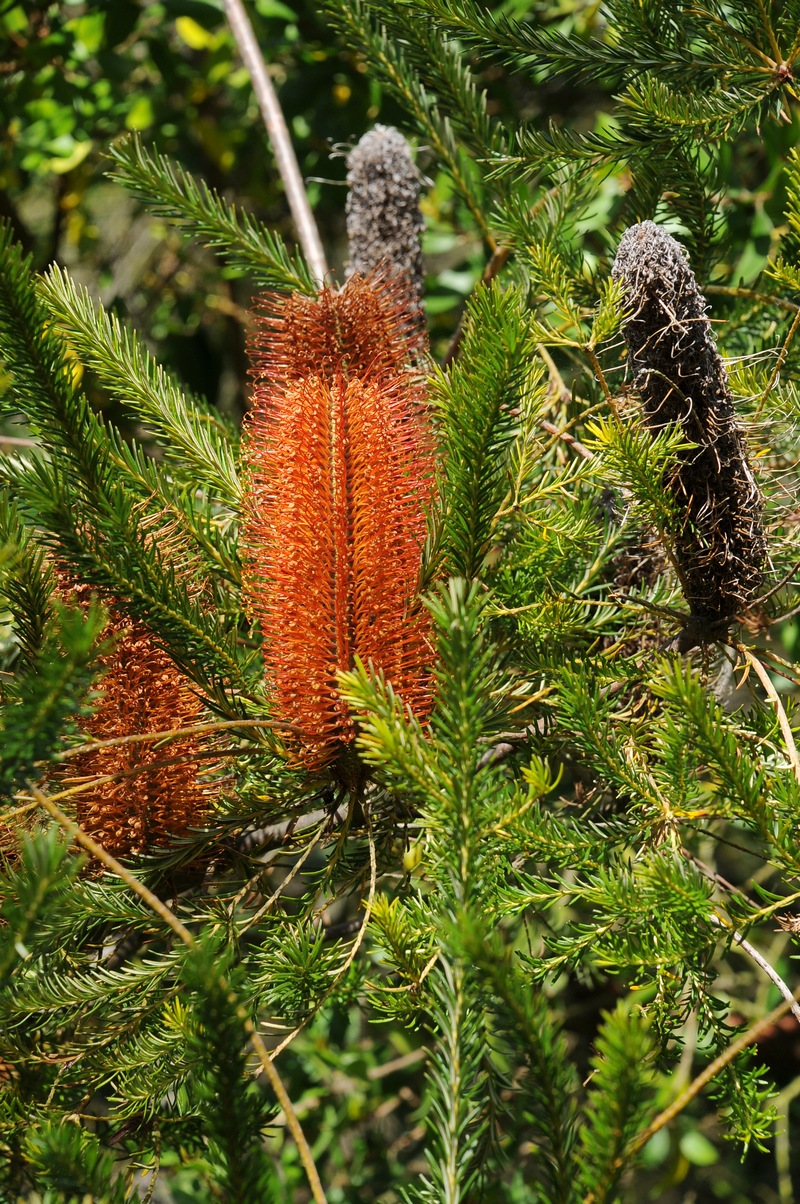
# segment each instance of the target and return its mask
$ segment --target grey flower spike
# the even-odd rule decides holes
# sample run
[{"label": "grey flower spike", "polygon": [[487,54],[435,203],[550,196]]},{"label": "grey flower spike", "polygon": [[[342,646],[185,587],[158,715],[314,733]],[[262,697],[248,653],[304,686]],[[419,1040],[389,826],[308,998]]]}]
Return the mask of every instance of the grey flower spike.
[{"label": "grey flower spike", "polygon": [[346,207],[346,217],[350,259],[348,275],[358,272],[365,275],[380,267],[392,276],[401,275],[407,280],[409,307],[422,319],[423,265],[420,239],[424,224],[420,209],[420,179],[405,138],[394,128],[378,125],[365,134],[347,158],[349,192]]},{"label": "grey flower spike", "polygon": [[692,620],[678,645],[683,648],[725,635],[732,619],[760,586],[766,550],[760,492],[749,464],[743,435],[737,424],[727,376],[707,317],[707,302],[699,290],[682,245],[651,220],[628,228],[622,236],[612,271],[613,279],[623,282],[629,315],[623,326],[633,381],[641,397],[645,423],[654,432],[677,423],[690,447],[681,452],[666,481],[682,518],[675,536],[675,554]]}]

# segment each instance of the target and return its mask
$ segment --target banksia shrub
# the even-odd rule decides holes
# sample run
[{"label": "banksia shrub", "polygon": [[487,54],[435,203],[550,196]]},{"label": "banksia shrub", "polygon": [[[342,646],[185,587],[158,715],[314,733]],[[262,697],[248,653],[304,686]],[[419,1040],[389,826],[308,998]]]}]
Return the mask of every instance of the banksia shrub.
[{"label": "banksia shrub", "polygon": [[[198,737],[184,737],[162,744],[157,741],[132,742],[82,752],[65,763],[63,786],[96,780],[95,785],[75,795],[76,817],[81,826],[115,856],[124,858],[168,846],[172,840],[204,825],[209,816],[211,787],[201,774],[209,772],[208,763],[195,759],[200,747]],[[102,741],[181,728],[200,722],[204,706],[183,675],[142,624],[130,621],[113,608],[104,636],[114,642],[111,650],[100,658],[100,697],[93,715],[83,723],[88,741]],[[79,586],[70,592],[81,602],[89,596],[88,587]]]},{"label": "banksia shrub", "polygon": [[[341,137],[381,95],[431,157],[432,313],[446,366],[429,374],[420,308],[408,288],[418,262],[417,180],[402,140],[386,129],[367,136],[350,158],[350,280],[334,289],[293,174],[287,178],[301,249],[138,138],[111,141],[117,181],[229,265],[217,289],[205,257],[179,254],[171,234],[140,265],[159,287],[139,287],[140,238],[116,257],[78,221],[47,223],[24,118],[49,38],[14,7],[0,22],[15,36],[9,81],[23,124],[4,140],[22,182],[17,235],[47,233],[36,257],[76,263],[85,288],[60,267],[39,276],[0,233],[0,401],[8,418],[0,465],[0,792],[6,825],[31,825],[0,877],[0,1135],[0,1200],[69,1197],[116,1201],[185,1194],[239,1204],[288,1199],[607,1203],[791,1197],[785,1145],[773,1172],[760,1151],[791,1124],[789,1089],[768,1106],[764,1064],[788,1084],[799,1072],[783,1022],[797,1005],[800,766],[789,693],[798,680],[796,535],[800,340],[798,243],[800,160],[787,159],[800,50],[797,7],[750,0],[704,6],[650,0],[558,5],[558,21],[459,0],[324,0],[341,47],[269,43],[290,74],[281,95],[315,123],[300,176],[316,170],[325,132]],[[209,111],[236,111],[230,155],[213,155],[215,180],[275,212],[279,192],[264,190],[261,140],[238,68],[228,98],[213,94],[234,44],[205,4],[202,27],[172,22],[151,65],[147,27],[118,46],[119,20],[56,21],[55,61],[69,67],[92,39],[157,82],[178,36],[180,79],[199,68]],[[241,443],[226,406],[239,346],[228,326],[216,337],[212,310],[235,322],[250,290],[267,290],[250,325],[254,404]],[[700,294],[678,244],[649,222],[624,235],[613,288],[604,248],[620,240],[633,212],[683,230],[700,283],[715,255],[715,328],[737,362],[728,387]],[[44,552],[113,605],[114,654],[102,643],[103,608],[50,607]],[[82,822],[130,861],[122,875],[84,873],[69,831],[77,808]],[[765,521],[731,399],[760,398]],[[54,214],[92,217],[91,159],[55,177]],[[208,763],[192,741],[136,742],[135,734],[187,722],[213,734],[214,796],[201,795]],[[724,637],[743,607],[759,638],[711,657],[679,652]],[[138,864],[195,799],[203,831]],[[89,736],[119,736],[121,763],[70,747],[97,702]],[[189,345],[203,353],[208,402],[171,370]],[[215,719],[198,726],[159,647],[187,676]],[[313,190],[324,229],[339,237],[341,191]],[[637,396],[616,403],[621,317]],[[349,104],[330,114],[330,63],[353,81]],[[676,649],[662,638],[682,584],[686,624]],[[765,556],[762,526],[769,530],[771,595],[753,604]],[[757,1152],[750,1172],[725,1150],[723,1135]],[[193,133],[186,144],[167,104],[175,148],[202,163]],[[149,328],[145,339],[116,316],[128,305]],[[114,313],[91,296],[107,282]],[[65,773],[86,789],[61,797]],[[223,7],[240,34],[242,4]],[[127,202],[117,216],[145,229]],[[197,857],[203,874],[174,872]]]},{"label": "banksia shrub", "polygon": [[621,239],[612,273],[615,280],[623,282],[629,315],[623,326],[633,380],[641,398],[645,423],[654,432],[678,425],[688,445],[680,451],[666,481],[677,508],[678,528],[674,533],[674,549],[683,591],[695,624],[686,631],[683,642],[724,635],[731,620],[758,588],[766,552],[761,496],[748,461],[744,437],[737,424],[727,376],[707,318],[707,303],[699,290],[681,244],[651,220],[628,228]]},{"label": "banksia shrub", "polygon": [[404,281],[412,313],[421,321],[424,275],[420,237],[425,224],[420,209],[420,179],[405,138],[394,128],[377,125],[362,137],[347,159],[349,192],[346,207],[351,272],[367,275],[377,268]]},{"label": "banksia shrub", "polygon": [[431,446],[423,415],[421,382],[408,365],[413,337],[400,286],[380,279],[354,276],[340,293],[326,288],[319,296],[268,296],[261,302],[251,352],[255,388],[245,456],[249,473],[244,540],[246,603],[251,616],[260,620],[266,641],[276,716],[297,729],[295,752],[308,770],[320,770],[334,761],[355,736],[354,726],[337,688],[337,673],[352,668],[357,657],[383,671],[397,692],[421,716],[429,706],[428,620],[415,597],[432,483]]}]

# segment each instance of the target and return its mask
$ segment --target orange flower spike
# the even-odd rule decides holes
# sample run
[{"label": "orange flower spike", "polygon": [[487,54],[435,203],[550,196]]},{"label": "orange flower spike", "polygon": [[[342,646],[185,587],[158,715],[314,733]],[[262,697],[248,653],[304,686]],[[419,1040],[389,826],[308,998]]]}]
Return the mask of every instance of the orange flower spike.
[{"label": "orange flower spike", "polygon": [[[79,753],[56,771],[65,786],[97,779],[97,784],[75,795],[76,817],[79,823],[111,853],[119,858],[148,852],[207,824],[212,808],[212,788],[201,773],[209,764],[193,759],[200,748],[198,737],[188,736],[163,745],[147,742],[126,744]],[[106,672],[100,682],[101,695],[95,711],[84,724],[88,740],[104,740],[189,726],[202,719],[204,707],[181,672],[140,623],[126,619],[113,605],[105,634],[114,637],[113,647],[99,661]],[[73,602],[84,604],[92,593],[86,585],[73,585],[62,572],[58,574],[62,594]],[[107,775],[123,775],[118,782],[103,780]],[[175,764],[161,764],[175,757],[186,758]]]},{"label": "orange flower spike", "polygon": [[355,736],[354,726],[336,685],[336,672],[352,667],[356,656],[382,669],[400,695],[422,716],[430,706],[428,616],[415,600],[426,508],[432,495],[432,449],[422,410],[422,385],[408,363],[416,336],[398,289],[380,280],[354,277],[340,293],[325,289],[318,297],[265,298],[251,352],[256,383],[246,453],[250,473],[245,528],[245,598],[251,614],[260,620],[267,642],[276,715],[302,730],[296,756],[312,772],[333,763]]}]

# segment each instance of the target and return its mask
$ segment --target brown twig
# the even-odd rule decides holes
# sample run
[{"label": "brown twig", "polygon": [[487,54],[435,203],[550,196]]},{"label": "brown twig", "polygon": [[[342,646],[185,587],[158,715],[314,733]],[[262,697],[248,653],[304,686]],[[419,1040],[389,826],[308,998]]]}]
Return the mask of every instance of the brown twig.
[{"label": "brown twig", "polygon": [[303,816],[293,816],[287,820],[258,829],[246,831],[236,840],[236,851],[243,855],[248,855],[257,849],[261,851],[281,846],[289,837],[293,838],[322,821],[330,813],[325,809],[318,809]]},{"label": "brown twig", "polygon": [[253,728],[276,729],[297,734],[303,734],[294,725],[272,720],[243,720],[213,721],[179,728],[132,734],[83,744],[56,754],[48,762],[37,762],[37,767],[54,762],[61,762],[86,753],[108,748],[145,742],[166,741],[187,736],[194,736],[239,728]]},{"label": "brown twig", "polygon": [[[498,274],[509,258],[513,249],[507,245],[500,245],[493,253],[481,276],[479,286],[488,284]],[[442,367],[448,367],[457,356],[463,339],[466,310],[465,308],[462,313],[450,344],[442,360]]]},{"label": "brown twig", "polygon": [[756,290],[731,286],[717,285],[704,285],[705,293],[714,295],[727,296],[763,302],[781,307],[793,313],[800,312],[800,305],[788,300],[772,294],[763,293]]},{"label": "brown twig", "polygon": [[712,923],[729,931],[733,940],[754,962],[766,975],[777,988],[782,996],[787,1002],[791,1011],[795,1018],[800,1024],[800,1006],[788,986],[776,971],[757,949],[727,922],[712,912],[710,918]]},{"label": "brown twig", "polygon": [[[745,1049],[782,1018],[790,1009],[790,1002],[785,999],[776,1008],[763,1017],[737,1038],[689,1084],[687,1088],[644,1129],[630,1142],[623,1154],[616,1159],[611,1168],[614,1173],[639,1152],[656,1133],[683,1111],[707,1084]],[[800,999],[800,989],[792,997],[793,1001]],[[591,1196],[587,1196],[583,1204],[591,1204]]]},{"label": "brown twig", "polygon": [[378,1081],[399,1071],[413,1067],[427,1058],[430,1054],[430,1050],[426,1046],[421,1046],[388,1062],[371,1067],[367,1071],[366,1076],[369,1081]]},{"label": "brown twig", "polygon": [[7,436],[0,436],[0,445],[7,446],[32,448],[40,446],[37,440],[31,438]]},{"label": "brown twig", "polygon": [[[322,826],[295,862],[286,876],[282,879],[277,888],[257,910],[248,916],[247,925],[240,929],[241,934],[253,928],[278,900],[294,879],[300,872],[303,866],[316,848],[322,837]],[[237,906],[268,867],[262,864],[256,874],[248,880],[232,900],[228,908],[228,913],[232,920]]]},{"label": "brown twig", "polygon": [[554,424],[546,420],[540,420],[539,426],[548,433],[559,439],[573,449],[586,460],[592,460],[594,457],[592,452],[566,431],[560,429]]}]

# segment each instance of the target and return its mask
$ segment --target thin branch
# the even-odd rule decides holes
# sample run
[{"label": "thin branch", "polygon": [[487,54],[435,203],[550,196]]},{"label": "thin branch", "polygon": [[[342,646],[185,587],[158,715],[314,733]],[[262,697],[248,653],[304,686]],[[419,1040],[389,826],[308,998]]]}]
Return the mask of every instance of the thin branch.
[{"label": "thin branch", "polygon": [[292,1032],[287,1035],[275,1048],[272,1055],[274,1059],[289,1045],[319,1011],[344,978],[355,960],[364,939],[374,903],[377,878],[377,861],[375,841],[368,813],[365,813],[369,846],[370,870],[370,886],[362,925],[343,964],[317,1004]]},{"label": "thin branch", "polygon": [[329,811],[323,808],[299,817],[293,816],[286,820],[269,826],[244,832],[236,841],[236,852],[246,856],[257,849],[273,848],[282,845],[288,837],[294,838],[320,822],[329,815]]},{"label": "thin branch", "polygon": [[287,731],[303,736],[302,730],[292,725],[278,721],[241,719],[237,720],[215,721],[188,726],[183,728],[166,729],[95,741],[77,746],[55,755],[48,762],[37,762],[37,766],[64,761],[82,754],[98,750],[144,742],[165,741],[186,736],[193,736],[240,728],[261,728]]},{"label": "thin branch", "polygon": [[[479,285],[485,285],[491,282],[505,265],[512,253],[512,247],[508,245],[501,245],[495,249],[482,274]],[[456,329],[449,346],[442,360],[442,367],[448,367],[457,357],[464,335],[464,326],[467,311],[464,309],[459,319]]]},{"label": "thin branch", "polygon": [[729,931],[733,939],[741,948],[761,969],[778,989],[788,1004],[792,1013],[800,1024],[800,1005],[796,1000],[790,989],[774,968],[766,960],[742,935],[717,915],[712,913],[710,917],[712,923]]},{"label": "thin branch", "polygon": [[[158,915],[188,948],[194,948],[195,940],[192,934],[166,905],[98,842],[87,833],[34,784],[27,782],[27,787],[37,802],[62,828],[69,837],[74,840],[92,856],[118,877]],[[264,1070],[277,1099],[286,1117],[287,1123],[297,1145],[300,1158],[305,1170],[315,1204],[327,1204],[326,1197],[309,1147],[290,1099],[260,1035],[243,1005],[239,1004],[236,1008],[236,1013],[249,1037],[250,1043]],[[221,974],[218,978],[219,985],[228,988]]]},{"label": "thin branch", "polygon": [[31,438],[8,436],[0,436],[0,445],[5,446],[33,448],[42,446],[39,441]]},{"label": "thin branch", "polygon": [[119,878],[161,918],[182,942],[190,948],[194,946],[194,938],[189,931],[159,897],[140,881],[77,823],[64,813],[56,803],[33,783],[26,782],[27,788],[39,806],[49,814],[62,828],[69,837],[74,840],[93,857]]},{"label": "thin branch", "polygon": [[[12,829],[14,826],[9,821],[36,809],[39,805],[35,799],[12,809],[4,810],[0,816],[0,824]],[[14,798],[19,798],[20,794],[15,794]]]},{"label": "thin branch", "polygon": [[[683,1111],[709,1082],[742,1052],[782,1018],[790,1009],[789,1001],[785,1000],[738,1037],[690,1083],[688,1087],[643,1130],[631,1141],[623,1153],[613,1162],[612,1171],[616,1171],[631,1160],[655,1134]],[[800,988],[791,998],[797,1001],[800,997]]]},{"label": "thin branch", "polygon": [[620,415],[617,403],[607,382],[606,378],[595,350],[592,346],[587,344],[584,349],[590,361],[592,368],[605,396],[613,418],[619,426],[620,421]]},{"label": "thin branch", "polygon": [[424,1061],[429,1057],[430,1051],[427,1047],[421,1046],[383,1064],[371,1067],[366,1071],[366,1076],[369,1081],[378,1081],[399,1071],[411,1068]]},{"label": "thin branch", "polygon": [[366,983],[367,987],[382,994],[386,994],[403,993],[413,991],[417,991],[422,983],[427,977],[437,963],[441,955],[441,950],[437,950],[428,961],[419,975],[413,982],[393,987],[388,987],[381,984]]},{"label": "thin branch", "polygon": [[561,430],[554,424],[545,420],[540,420],[539,426],[548,433],[561,440],[566,444],[571,447],[586,460],[591,460],[595,457],[592,452],[565,430]]},{"label": "thin branch", "polygon": [[779,64],[784,60],[770,19],[764,5],[763,0],[755,0],[761,21],[762,28],[767,37],[775,62],[771,65],[775,66]]},{"label": "thin branch", "polygon": [[758,419],[769,395],[776,383],[788,356],[789,350],[800,325],[800,309],[798,309],[785,339],[770,377],[757,405],[754,417]]},{"label": "thin branch", "polygon": [[707,294],[727,296],[758,301],[781,307],[793,313],[800,313],[800,305],[786,299],[773,294],[763,293],[756,290],[732,286],[716,285],[705,285],[704,290]]},{"label": "thin branch", "polygon": [[781,700],[770,679],[766,670],[759,660],[743,645],[738,644],[734,646],[743,655],[758,677],[775,708],[786,746],[786,752],[796,780],[800,783],[800,760],[789,721]]},{"label": "thin branch", "polygon": [[[220,759],[237,754],[240,750],[236,748],[220,749],[198,750],[168,758],[164,758],[107,775],[93,775],[89,777],[71,778],[64,779],[86,786],[113,784],[148,773],[158,772],[164,768],[191,763],[195,761]],[[73,792],[71,787],[58,793],[62,797]]]},{"label": "thin branch", "polygon": [[792,578],[800,567],[800,561],[796,561],[782,578],[766,593],[761,595],[756,599],[754,604],[761,606],[775,595],[790,582]]},{"label": "thin branch", "polygon": [[323,284],[329,270],[316,223],[311,210],[286,123],[273,85],[266,68],[250,22],[241,0],[224,0],[224,6],[230,27],[245,66],[250,75],[253,87],[272,147],[278,169],[281,176],[304,256],[319,285]]},{"label": "thin branch", "polygon": [[266,1074],[271,1086],[286,1117],[287,1123],[297,1146],[301,1161],[304,1167],[315,1204],[327,1204],[327,1199],[311,1152],[290,1098],[273,1063],[272,1058],[255,1026],[242,1006],[237,1011],[249,1036],[251,1044]]},{"label": "thin branch", "polygon": [[[322,838],[322,823],[320,828],[298,858],[287,875],[283,878],[274,892],[255,912],[248,916],[246,925],[238,931],[242,934],[254,927],[280,897],[297,875]],[[237,907],[269,866],[261,864],[256,874],[251,877],[234,897],[228,907],[228,914],[232,920]]]}]

